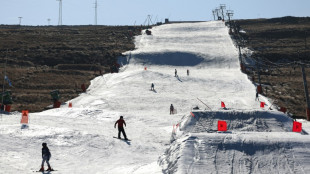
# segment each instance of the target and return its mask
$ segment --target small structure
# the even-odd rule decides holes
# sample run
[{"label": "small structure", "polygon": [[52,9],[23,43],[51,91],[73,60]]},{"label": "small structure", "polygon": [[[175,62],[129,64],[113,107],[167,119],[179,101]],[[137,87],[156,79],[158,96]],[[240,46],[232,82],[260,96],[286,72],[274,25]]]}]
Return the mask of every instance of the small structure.
[{"label": "small structure", "polygon": [[147,35],[152,35],[151,31],[147,29],[146,32]]}]

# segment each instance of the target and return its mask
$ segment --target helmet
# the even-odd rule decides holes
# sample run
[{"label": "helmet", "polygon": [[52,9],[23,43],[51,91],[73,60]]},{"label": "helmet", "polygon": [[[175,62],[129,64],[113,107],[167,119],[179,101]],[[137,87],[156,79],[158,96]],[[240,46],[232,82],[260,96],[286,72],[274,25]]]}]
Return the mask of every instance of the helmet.
[{"label": "helmet", "polygon": [[42,146],[45,147],[48,145],[46,143],[42,143]]},{"label": "helmet", "polygon": [[121,119],[123,119],[123,116],[120,116]]}]

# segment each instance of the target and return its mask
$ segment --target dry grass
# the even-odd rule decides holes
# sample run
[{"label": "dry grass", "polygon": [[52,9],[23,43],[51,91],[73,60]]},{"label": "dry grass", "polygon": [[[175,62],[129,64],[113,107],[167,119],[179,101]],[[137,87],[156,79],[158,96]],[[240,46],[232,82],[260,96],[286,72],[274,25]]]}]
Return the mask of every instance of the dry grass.
[{"label": "dry grass", "polygon": [[[273,71],[268,74],[261,75],[261,81],[263,88],[263,95],[274,100],[274,104],[280,107],[286,107],[289,113],[293,114],[294,117],[299,118],[305,118],[306,106],[306,102],[303,83],[302,77],[301,68],[280,68],[279,71]],[[306,69],[307,79],[308,83],[310,83],[310,69]],[[249,76],[251,80],[254,73],[248,72]],[[255,83],[258,83],[258,79],[257,74],[254,79]],[[308,90],[310,90],[309,85],[308,86]]]},{"label": "dry grass", "polygon": [[[9,87],[5,81],[5,89],[11,90],[13,98],[12,111],[27,109],[31,112],[41,111],[53,103],[51,99],[50,92],[57,89],[60,91],[61,98],[59,99],[63,102],[78,96],[82,92],[81,88],[81,84],[86,84],[87,87],[90,83],[90,80],[99,75],[99,69],[104,73],[109,73],[110,69],[110,65],[115,63],[117,56],[126,51],[134,49],[133,36],[140,33],[140,28],[125,26],[56,26],[35,27],[27,26],[10,26],[0,25],[0,58],[1,68],[0,77],[4,77],[4,64],[7,60],[7,68],[6,73],[12,82],[13,87]],[[0,81],[1,87],[4,81]]]},{"label": "dry grass", "polygon": [[[87,87],[90,83],[90,80],[96,76],[93,72],[89,71],[63,70],[52,69],[34,68],[18,68],[7,67],[7,73],[12,82],[13,87],[9,87],[7,83],[5,83],[5,88],[10,89],[13,93],[13,99],[14,103],[12,106],[12,110],[15,111],[15,110],[20,111],[24,109],[27,109],[33,112],[41,111],[49,105],[53,103],[51,99],[50,92],[57,89],[60,91],[61,101],[67,101],[79,95],[82,91],[80,87],[83,82]],[[0,75],[3,76],[2,72]]]},{"label": "dry grass", "polygon": [[[309,62],[310,44],[309,36],[310,34],[310,18],[305,18],[283,17],[284,18],[264,19],[242,20],[236,21],[236,23],[239,27],[247,32],[241,36],[246,40],[246,46],[255,51],[252,56],[259,60],[268,60],[277,63],[288,63],[296,61]],[[289,113],[298,118],[306,118],[306,101],[302,78],[301,68],[295,65],[291,64],[286,67],[278,68],[270,68],[268,73],[262,73],[261,80],[263,87],[266,96],[274,100],[276,105],[279,106],[286,107]],[[307,80],[310,86],[310,72],[309,68],[306,68],[306,72]],[[246,73],[251,77],[253,76],[253,72],[249,71]],[[307,47],[304,39],[308,40]],[[257,76],[254,81],[258,83]]]}]

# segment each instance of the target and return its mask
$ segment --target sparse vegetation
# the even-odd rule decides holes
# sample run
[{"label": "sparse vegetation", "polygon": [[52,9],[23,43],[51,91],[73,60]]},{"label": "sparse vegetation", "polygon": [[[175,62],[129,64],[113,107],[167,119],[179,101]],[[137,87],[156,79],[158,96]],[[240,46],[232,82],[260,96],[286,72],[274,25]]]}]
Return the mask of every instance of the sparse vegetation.
[{"label": "sparse vegetation", "polygon": [[[26,26],[10,26],[2,25],[0,28],[0,57],[1,69],[0,76],[4,78],[4,64],[7,57],[7,65],[6,74],[12,82],[13,87],[9,87],[5,81],[5,88],[12,91],[13,100],[12,111],[27,109],[31,112],[41,111],[49,105],[53,103],[51,99],[50,92],[57,89],[60,91],[61,101],[66,101],[75,97],[82,92],[81,88],[81,84],[89,85],[91,80],[101,72],[106,73],[110,72],[110,65],[115,63],[117,57],[126,51],[134,49],[133,36],[140,33],[140,28],[125,26],[49,26],[42,27]],[[4,81],[0,81],[1,87]]]},{"label": "sparse vegetation", "polygon": [[[288,64],[285,66],[268,69],[268,72],[262,73],[261,78],[264,91],[264,95],[274,100],[275,105],[286,107],[289,113],[293,114],[294,117],[299,118],[306,118],[306,102],[302,78],[301,69],[298,65],[292,62],[300,62],[309,63],[310,47],[309,43],[304,42],[309,40],[310,30],[310,18],[286,17],[282,18],[266,19],[238,20],[235,24],[245,31],[245,33],[240,33],[245,40],[245,46],[254,51],[251,56],[259,60],[267,60],[274,63],[283,63]],[[310,84],[310,72],[309,68],[306,68],[306,73],[308,84]],[[253,71],[246,71],[250,79],[254,76],[255,70]],[[254,81],[258,84],[258,79],[255,75]]]}]

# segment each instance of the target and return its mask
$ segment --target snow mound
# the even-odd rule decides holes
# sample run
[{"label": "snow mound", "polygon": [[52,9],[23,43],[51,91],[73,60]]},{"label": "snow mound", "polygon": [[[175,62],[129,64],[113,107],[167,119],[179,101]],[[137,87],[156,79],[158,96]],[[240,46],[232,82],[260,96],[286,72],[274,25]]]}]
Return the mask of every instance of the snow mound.
[{"label": "snow mound", "polygon": [[[293,173],[304,173],[310,169],[309,165],[309,161],[304,158],[310,155],[308,148],[310,142],[306,140],[305,135],[294,133],[291,131],[293,120],[283,114],[278,112],[254,111],[244,111],[240,112],[230,111],[209,111],[207,112],[193,112],[194,116],[190,115],[183,118],[172,134],[171,145],[159,159],[159,163],[163,166],[163,173],[205,173],[206,170],[209,173],[286,173],[289,171]],[[217,132],[217,120],[226,120],[228,132]]]},{"label": "snow mound", "polygon": [[180,125],[180,130],[182,131],[195,133],[206,132],[216,132],[217,130],[218,120],[222,120],[226,121],[228,130],[231,131],[265,132],[291,132],[293,120],[289,117],[284,114],[279,112],[263,111],[238,111],[234,110],[232,111],[217,111],[195,112],[191,112],[194,114],[194,118],[191,114],[188,119],[183,121]]}]

